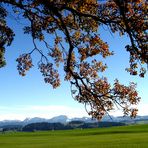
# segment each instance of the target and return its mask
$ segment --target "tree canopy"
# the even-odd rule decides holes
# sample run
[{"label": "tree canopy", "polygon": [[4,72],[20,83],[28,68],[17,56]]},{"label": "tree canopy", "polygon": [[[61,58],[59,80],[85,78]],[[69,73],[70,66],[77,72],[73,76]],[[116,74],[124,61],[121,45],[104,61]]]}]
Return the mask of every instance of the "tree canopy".
[{"label": "tree canopy", "polygon": [[[113,55],[113,52],[109,50],[109,45],[101,39],[99,32],[99,27],[103,25],[107,26],[109,32],[114,33],[119,32],[120,35],[127,35],[131,43],[124,48],[130,53],[129,62],[129,68],[125,69],[132,75],[138,75],[143,78],[147,70],[143,67],[148,64],[147,33],[147,2],[143,0],[66,0],[0,0],[0,67],[5,66],[5,61],[4,54],[7,46],[10,46],[14,38],[15,34],[12,29],[8,26],[7,19],[10,6],[13,11],[11,11],[16,18],[21,21],[22,18],[28,21],[28,25],[24,26],[23,29],[24,33],[31,35],[34,48],[27,53],[25,53],[19,56],[16,61],[18,62],[17,68],[20,75],[25,76],[27,71],[33,66],[32,59],[32,54],[36,51],[40,54],[40,58],[38,60],[38,67],[44,78],[45,82],[51,84],[55,88],[60,87],[59,67],[62,67],[65,74],[64,80],[69,81],[71,86],[71,91],[73,98],[79,102],[84,104],[89,115],[95,118],[100,119],[107,113],[112,110],[117,106],[123,109],[124,115],[130,115],[132,118],[136,116],[138,109],[133,107],[141,100],[136,90],[136,84],[132,83],[127,86],[120,84],[119,80],[116,79],[112,87],[106,77],[100,77],[99,75],[106,70],[107,66],[99,57],[106,58]],[[46,51],[39,48],[36,42],[40,42],[45,45]],[[48,35],[55,40],[51,43]]]}]

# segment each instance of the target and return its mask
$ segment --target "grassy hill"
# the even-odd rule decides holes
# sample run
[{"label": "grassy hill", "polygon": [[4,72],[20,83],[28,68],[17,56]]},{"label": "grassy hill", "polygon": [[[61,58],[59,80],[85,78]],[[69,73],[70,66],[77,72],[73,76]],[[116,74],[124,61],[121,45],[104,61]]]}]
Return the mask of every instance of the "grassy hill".
[{"label": "grassy hill", "polygon": [[15,132],[17,133],[11,132],[3,134],[0,134],[0,148],[148,148],[148,124],[144,125],[123,126],[121,127],[103,128],[91,129],[79,130],[81,129],[73,130],[54,131],[36,132]]}]

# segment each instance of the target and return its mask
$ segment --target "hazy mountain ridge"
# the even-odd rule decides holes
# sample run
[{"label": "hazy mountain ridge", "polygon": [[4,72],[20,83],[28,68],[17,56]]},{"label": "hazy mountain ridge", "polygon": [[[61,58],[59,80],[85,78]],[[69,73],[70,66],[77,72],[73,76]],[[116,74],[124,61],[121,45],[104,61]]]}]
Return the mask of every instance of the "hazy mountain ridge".
[{"label": "hazy mountain ridge", "polygon": [[[71,119],[64,115],[59,115],[61,116],[57,116],[50,119],[41,118],[37,117],[31,118],[26,118],[26,119],[22,121],[18,120],[6,120],[0,121],[0,127],[11,125],[19,125],[24,126],[28,124],[35,123],[45,122],[50,123],[63,123],[63,124],[73,121],[82,121],[86,123],[93,123],[98,121],[95,119],[93,119],[88,117],[76,118],[78,117],[74,118],[71,118]],[[148,123],[148,116],[137,116],[136,118],[132,119],[129,117],[117,116],[119,117],[110,116],[112,117],[106,116],[99,122],[117,122],[130,123],[134,123],[142,121],[146,123]]]}]

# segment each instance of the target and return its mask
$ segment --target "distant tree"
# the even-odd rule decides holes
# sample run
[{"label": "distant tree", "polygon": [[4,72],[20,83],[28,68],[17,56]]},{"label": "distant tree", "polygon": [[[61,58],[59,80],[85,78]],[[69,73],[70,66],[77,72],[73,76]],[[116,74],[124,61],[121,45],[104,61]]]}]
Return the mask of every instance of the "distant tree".
[{"label": "distant tree", "polygon": [[33,132],[31,131],[36,131],[41,130],[39,131],[43,130],[41,131],[50,130],[60,130],[67,129],[67,127],[61,123],[52,123],[42,122],[40,123],[33,123],[26,125],[22,128],[22,131],[28,131]]},{"label": "distant tree", "polygon": [[[45,82],[51,84],[55,89],[60,85],[60,81],[58,67],[62,66],[65,73],[65,80],[70,82],[72,95],[78,102],[85,104],[85,106],[90,106],[90,110],[87,112],[94,118],[100,119],[107,113],[112,110],[116,105],[122,108],[124,115],[130,115],[131,117],[135,117],[138,110],[131,107],[138,103],[140,99],[136,90],[136,86],[133,82],[128,86],[124,86],[116,79],[112,88],[106,77],[99,77],[99,73],[104,72],[108,66],[102,62],[98,56],[105,58],[114,54],[109,49],[109,45],[100,38],[98,28],[103,25],[107,26],[109,31],[113,33],[117,32],[121,35],[127,34],[130,40],[130,44],[125,47],[130,54],[129,62],[130,67],[126,69],[131,75],[135,75],[139,74],[140,77],[144,77],[146,70],[144,65],[148,64],[147,34],[147,4],[146,0],[69,0],[0,0],[0,65],[1,67],[5,65],[4,55],[6,46],[10,46],[14,37],[14,32],[7,24],[7,17],[9,10],[19,20],[25,19],[29,22],[28,26],[24,26],[24,33],[31,35],[34,47],[30,52],[22,55],[17,59],[18,65],[17,67],[20,75],[25,76],[26,72],[33,66],[32,61],[32,53],[36,51],[42,56],[39,60],[38,66],[44,78]],[[37,46],[38,41],[45,45],[46,51]],[[51,36],[54,40],[54,42],[48,41]],[[12,12],[8,9],[12,8]]]}]

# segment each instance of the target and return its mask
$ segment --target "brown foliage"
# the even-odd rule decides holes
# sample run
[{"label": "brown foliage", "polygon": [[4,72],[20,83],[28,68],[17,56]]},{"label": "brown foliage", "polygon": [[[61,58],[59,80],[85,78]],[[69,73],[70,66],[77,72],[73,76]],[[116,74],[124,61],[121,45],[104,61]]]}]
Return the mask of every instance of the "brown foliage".
[{"label": "brown foliage", "polygon": [[[32,0],[28,1],[22,0],[1,0],[0,11],[0,36],[1,34],[0,43],[0,65],[3,66],[2,62],[4,59],[3,52],[4,54],[4,45],[10,45],[14,35],[12,30],[7,25],[6,19],[7,13],[7,5],[12,6],[15,14],[21,16],[30,22],[30,25],[24,27],[24,33],[31,34],[33,40],[34,48],[31,52],[20,56],[17,60],[19,73],[24,76],[26,71],[30,69],[33,66],[31,56],[34,51],[39,51],[41,58],[38,65],[41,72],[44,77],[45,82],[50,83],[55,88],[60,85],[60,80],[58,70],[59,65],[62,63],[65,74],[65,79],[71,83],[72,96],[78,101],[90,107],[90,111],[87,112],[94,117],[100,119],[107,113],[112,110],[117,106],[122,107],[124,115],[131,115],[131,117],[135,117],[138,109],[132,108],[132,105],[136,105],[140,99],[136,90],[136,86],[133,82],[128,86],[121,85],[118,80],[115,80],[113,88],[105,77],[99,77],[99,73],[106,71],[107,65],[97,59],[97,55],[101,55],[104,59],[114,54],[109,49],[108,44],[101,39],[99,33],[98,29],[100,25],[107,25],[112,33],[118,32],[122,35],[127,34],[131,42],[131,45],[127,45],[126,49],[130,54],[129,62],[131,67],[126,69],[131,74],[136,76],[139,72],[139,76],[144,77],[146,70],[143,65],[148,63],[147,34],[147,21],[146,17],[147,9],[147,2],[144,0],[110,0],[106,1],[86,0]],[[47,54],[37,47],[36,42],[37,40],[43,43],[48,50]],[[54,43],[51,44],[46,38],[46,33],[50,35],[54,38]],[[94,59],[92,61],[88,60],[90,57]]]}]

